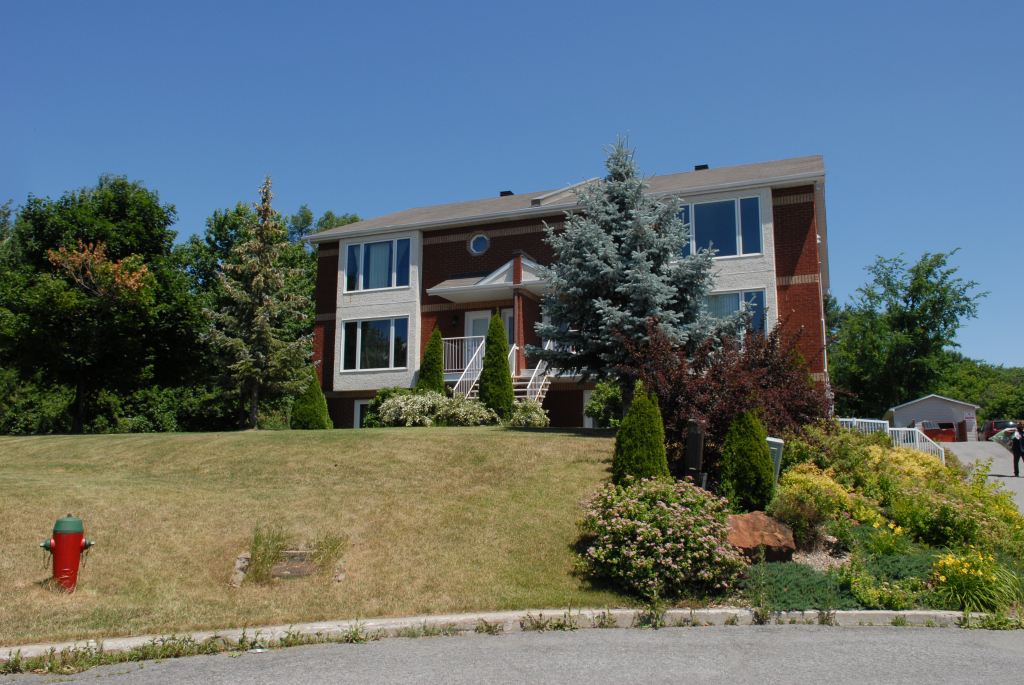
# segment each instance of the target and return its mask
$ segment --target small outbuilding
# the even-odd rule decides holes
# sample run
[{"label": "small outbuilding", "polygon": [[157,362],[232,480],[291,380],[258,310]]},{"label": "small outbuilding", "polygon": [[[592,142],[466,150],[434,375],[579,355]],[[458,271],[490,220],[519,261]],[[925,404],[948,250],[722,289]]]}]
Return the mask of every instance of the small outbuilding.
[{"label": "small outbuilding", "polygon": [[932,394],[889,409],[883,418],[893,428],[920,427],[923,422],[938,424],[950,424],[955,424],[958,441],[973,441],[977,439],[976,411],[981,406],[934,394]]}]

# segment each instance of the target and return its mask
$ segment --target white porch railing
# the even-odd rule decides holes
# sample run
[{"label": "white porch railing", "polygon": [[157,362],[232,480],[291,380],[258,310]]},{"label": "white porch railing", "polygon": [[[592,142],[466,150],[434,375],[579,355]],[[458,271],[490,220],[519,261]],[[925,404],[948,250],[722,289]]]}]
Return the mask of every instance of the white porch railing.
[{"label": "white porch railing", "polygon": [[516,354],[518,349],[517,345],[513,344],[510,350],[507,358],[509,365],[510,370],[510,374],[514,377],[516,376]]},{"label": "white porch railing", "polygon": [[861,433],[868,434],[875,432],[889,431],[889,426],[888,421],[847,418],[840,418],[839,420],[842,425],[849,430]]},{"label": "white porch railing", "polygon": [[448,338],[443,339],[444,373],[456,373],[465,371],[469,363],[476,355],[477,350],[484,347],[485,336],[470,336],[466,337]]},{"label": "white porch railing", "polygon": [[884,431],[888,434],[894,447],[905,447],[918,450],[932,455],[940,459],[945,466],[945,449],[933,441],[917,428],[891,428],[887,421],[846,418],[839,418],[840,423],[843,427],[849,430],[866,434]]}]

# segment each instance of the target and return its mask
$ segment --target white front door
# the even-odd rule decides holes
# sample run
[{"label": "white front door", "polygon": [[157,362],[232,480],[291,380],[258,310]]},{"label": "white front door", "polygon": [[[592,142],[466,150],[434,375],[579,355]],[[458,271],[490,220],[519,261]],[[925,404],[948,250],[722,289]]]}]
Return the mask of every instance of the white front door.
[{"label": "white front door", "polygon": [[[486,338],[488,328],[491,314],[489,311],[479,311],[475,312],[467,312],[465,316],[465,336],[469,338],[473,337]],[[479,346],[483,345],[483,339],[479,340],[467,340],[466,348],[466,358],[465,363],[467,364],[471,361]]]}]

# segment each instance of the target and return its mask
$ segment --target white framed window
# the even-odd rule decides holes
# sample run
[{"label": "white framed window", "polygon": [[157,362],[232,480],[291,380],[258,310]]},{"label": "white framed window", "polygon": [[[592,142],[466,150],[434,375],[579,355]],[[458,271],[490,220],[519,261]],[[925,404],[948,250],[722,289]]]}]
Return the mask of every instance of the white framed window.
[{"label": "white framed window", "polygon": [[711,316],[717,318],[724,318],[740,311],[741,302],[744,310],[752,312],[751,325],[755,331],[764,331],[765,290],[740,291],[713,293],[708,296],[706,303],[706,307]]},{"label": "white framed window", "polygon": [[367,413],[370,400],[354,400],[353,427],[356,428],[363,428],[365,418]]},{"label": "white framed window", "polygon": [[345,292],[349,292],[409,286],[411,240],[407,238],[355,244],[349,244],[346,251],[345,270]]},{"label": "white framed window", "polygon": [[683,256],[712,248],[717,250],[716,258],[734,256],[763,254],[762,228],[759,196],[719,201],[689,204],[682,206],[680,216],[690,227],[690,243],[684,246],[682,252]]},{"label": "white framed window", "polygon": [[408,359],[408,317],[396,318],[342,321],[342,371],[373,370],[406,368]]}]

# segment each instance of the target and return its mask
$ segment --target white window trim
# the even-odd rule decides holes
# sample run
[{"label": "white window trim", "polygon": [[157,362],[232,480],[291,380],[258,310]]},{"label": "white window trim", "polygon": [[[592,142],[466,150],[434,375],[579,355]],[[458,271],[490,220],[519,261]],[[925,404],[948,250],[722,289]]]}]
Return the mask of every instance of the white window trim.
[{"label": "white window trim", "polygon": [[360,407],[368,405],[371,400],[355,400],[353,406],[354,413],[353,416],[353,428],[358,429],[363,427],[359,425],[360,414]]},{"label": "white window trim", "polygon": [[[344,250],[339,252],[339,260],[343,265],[341,276],[344,294],[349,295],[364,292],[407,290],[411,288],[413,259],[412,252],[412,239],[408,237],[397,237],[385,240],[370,240],[345,244]],[[391,285],[377,288],[362,288],[363,276],[362,272],[364,259],[363,246],[370,244],[383,243],[392,242],[391,257]],[[409,254],[410,284],[401,286],[397,285],[397,262],[398,256],[397,243],[401,240],[410,240]],[[357,273],[356,280],[359,287],[355,290],[348,290],[348,259],[349,249],[355,246],[360,247],[357,265]]]},{"label": "white window trim", "polygon": [[744,295],[748,293],[762,293],[764,299],[764,303],[762,311],[762,324],[764,332],[767,333],[768,327],[768,322],[764,315],[764,311],[767,310],[768,302],[767,297],[768,295],[767,288],[748,288],[744,289],[733,289],[712,291],[707,294],[708,299],[713,296],[724,295],[739,294],[740,298],[739,300],[742,312],[745,303]]},{"label": "white window trim", "polygon": [[[711,199],[698,202],[691,202],[680,205],[680,212],[684,206],[688,207],[690,240],[690,254],[696,254],[695,206],[705,204],[711,204],[731,201],[734,205],[736,232],[736,241],[737,255],[715,255],[712,259],[721,260],[763,257],[765,244],[764,233],[764,223],[762,213],[763,198],[759,195],[745,195],[729,198]],[[744,253],[742,241],[742,218],[740,206],[740,201],[746,199],[758,199],[758,223],[760,231],[760,238],[761,248],[759,252],[753,253]]]},{"label": "white window trim", "polygon": [[[467,243],[468,252],[475,256],[481,256],[489,250],[491,240],[485,233],[476,233],[471,237]],[[473,249],[473,243],[482,236],[488,242],[483,250],[478,252]]]},{"label": "white window trim", "polygon": [[[340,321],[340,346],[341,350],[339,366],[339,373],[345,374],[360,373],[376,373],[390,371],[408,370],[410,337],[408,327],[412,317],[406,316],[392,316],[390,317],[374,317],[345,319]],[[390,341],[389,361],[393,364],[395,340],[394,323],[396,319],[406,319],[407,323],[406,343],[407,347],[406,358],[406,365],[399,367],[394,366],[371,368],[359,368],[361,360],[361,339],[362,325],[356,325],[356,357],[355,361],[356,369],[344,369],[346,323],[354,323],[360,324],[364,322],[381,321],[391,321],[389,337]]]}]

